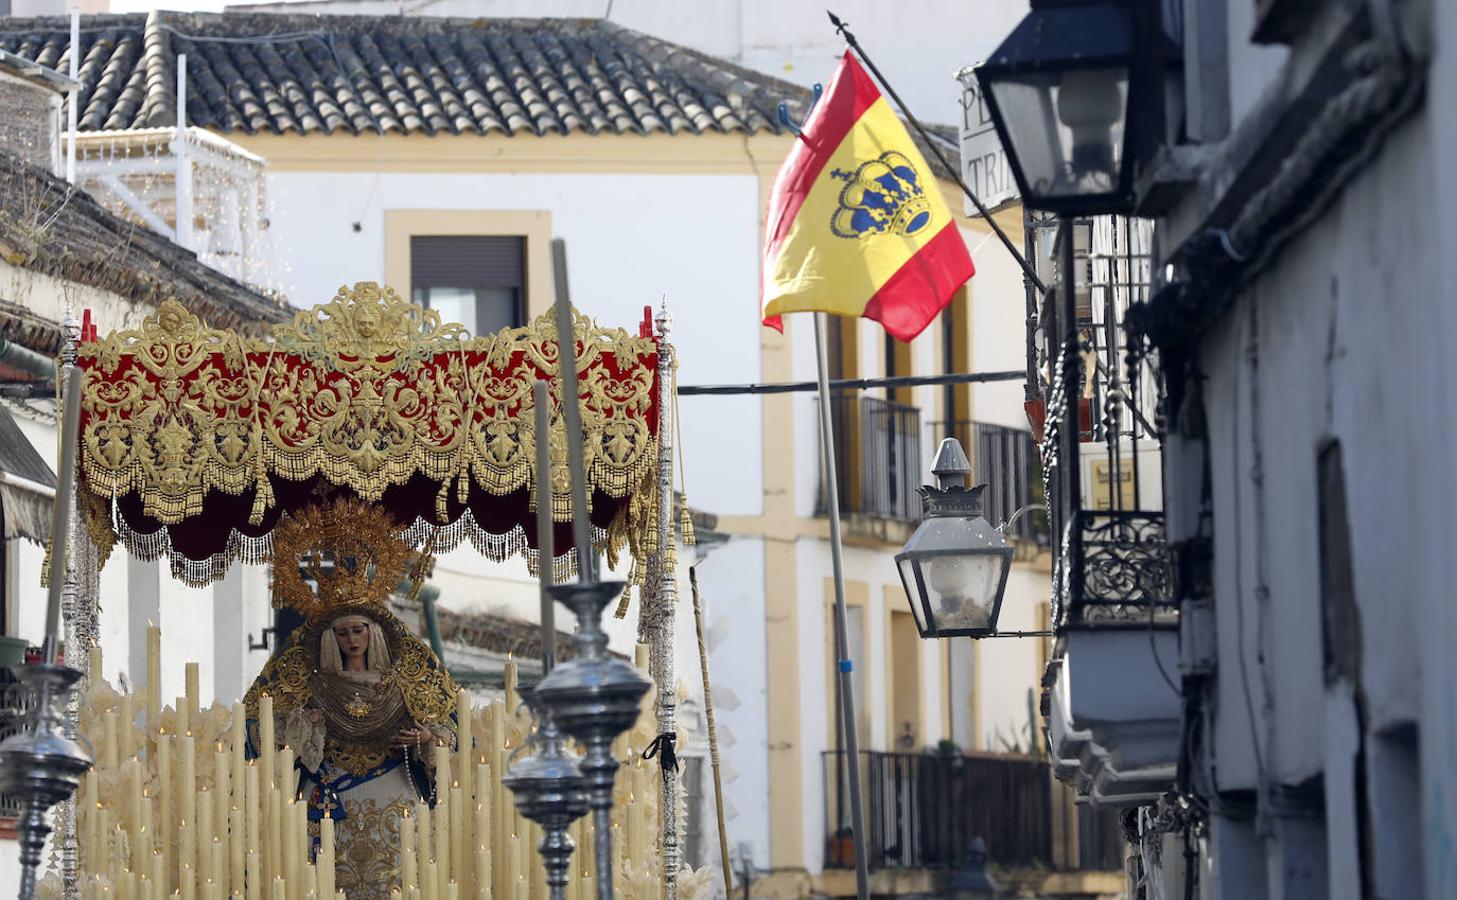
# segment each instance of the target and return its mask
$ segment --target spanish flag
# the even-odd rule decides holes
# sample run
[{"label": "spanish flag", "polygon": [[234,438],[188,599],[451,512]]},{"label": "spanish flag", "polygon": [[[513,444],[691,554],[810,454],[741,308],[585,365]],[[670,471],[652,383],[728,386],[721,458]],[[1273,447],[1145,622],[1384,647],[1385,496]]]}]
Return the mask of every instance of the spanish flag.
[{"label": "spanish flag", "polygon": [[775,180],[767,217],[761,293],[763,324],[782,330],[781,313],[815,311],[876,319],[894,338],[909,342],[928,325],[974,271],[971,258],[931,171],[904,127],[861,66],[847,50],[826,93],[816,105]]}]

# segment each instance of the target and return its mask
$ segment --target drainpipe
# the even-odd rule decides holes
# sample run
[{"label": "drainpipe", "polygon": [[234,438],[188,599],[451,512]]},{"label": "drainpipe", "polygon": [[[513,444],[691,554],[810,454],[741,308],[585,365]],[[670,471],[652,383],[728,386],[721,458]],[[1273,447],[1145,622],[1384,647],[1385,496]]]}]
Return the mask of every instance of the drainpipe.
[{"label": "drainpipe", "polygon": [[441,637],[436,609],[436,602],[440,593],[440,588],[434,585],[426,584],[420,588],[419,597],[422,608],[422,614],[430,646],[443,666],[445,665],[443,642]]},{"label": "drainpipe", "polygon": [[26,373],[44,379],[49,382],[54,382],[56,375],[56,361],[51,357],[44,355],[6,338],[0,336],[0,362]]}]

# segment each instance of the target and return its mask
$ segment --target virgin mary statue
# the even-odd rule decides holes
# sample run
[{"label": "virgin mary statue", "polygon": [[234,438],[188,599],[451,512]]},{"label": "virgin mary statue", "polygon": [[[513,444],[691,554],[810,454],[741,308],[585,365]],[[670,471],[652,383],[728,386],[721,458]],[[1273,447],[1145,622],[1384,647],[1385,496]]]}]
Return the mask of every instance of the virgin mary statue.
[{"label": "virgin mary statue", "polygon": [[272,696],[277,738],[296,752],[296,793],[307,800],[312,831],[325,815],[335,820],[336,884],[352,900],[384,900],[399,881],[400,820],[418,800],[434,804],[433,744],[454,747],[456,687],[432,651],[387,609],[387,598],[404,573],[409,552],[386,513],[368,504],[348,499],[312,507],[288,518],[274,531],[274,605],[291,607],[304,618],[285,649],[268,661],[245,697],[249,721],[250,752],[259,745],[258,700],[265,693]]}]

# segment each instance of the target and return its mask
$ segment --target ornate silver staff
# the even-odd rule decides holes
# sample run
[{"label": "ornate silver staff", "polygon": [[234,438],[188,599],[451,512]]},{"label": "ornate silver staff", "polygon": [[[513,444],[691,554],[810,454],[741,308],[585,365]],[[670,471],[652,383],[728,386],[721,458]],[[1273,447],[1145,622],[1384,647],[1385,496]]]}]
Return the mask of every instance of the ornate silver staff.
[{"label": "ornate silver staff", "polygon": [[[562,736],[549,709],[540,702],[531,688],[521,692],[538,725],[531,739],[535,752],[509,769],[503,779],[522,815],[540,824],[545,831],[539,847],[543,859],[552,900],[563,900],[574,843],[566,830],[588,810],[588,800],[578,758],[564,749]],[[536,453],[536,480],[538,572],[541,583],[542,662],[544,675],[549,675],[555,666],[553,601],[551,595],[554,555],[552,533],[549,433],[550,401],[546,383],[537,380],[533,386]]]},{"label": "ornate silver staff", "polygon": [[531,709],[538,723],[536,733],[531,737],[535,752],[512,767],[502,781],[511,792],[517,808],[523,816],[541,825],[545,831],[538,848],[542,856],[552,900],[564,900],[570,861],[575,845],[568,833],[569,826],[588,810],[588,798],[577,758],[563,749],[563,738],[550,712],[539,703],[534,688],[521,690],[523,699]]},{"label": "ornate silver staff", "polygon": [[658,731],[657,750],[662,768],[660,802],[662,893],[664,900],[676,900],[681,857],[678,822],[679,785],[675,752],[677,681],[674,670],[674,630],[677,601],[677,584],[674,569],[675,517],[673,483],[673,439],[674,435],[673,352],[668,340],[673,321],[665,299],[654,321],[659,334],[658,374],[659,378],[659,430],[657,546],[653,568],[651,600],[641,614],[645,627],[644,639],[650,648],[650,674],[657,687],[656,707]]},{"label": "ornate silver staff", "polygon": [[612,899],[611,826],[612,794],[618,762],[612,754],[612,741],[636,722],[642,697],[652,684],[628,664],[607,654],[608,637],[600,625],[604,609],[622,592],[625,583],[596,581],[587,506],[587,483],[576,372],[577,362],[573,324],[567,289],[564,241],[553,240],[559,370],[571,477],[573,528],[579,582],[552,587],[551,594],[575,613],[579,625],[573,639],[576,652],[571,660],[556,666],[533,690],[533,700],[549,713],[563,733],[582,742],[586,751],[578,767],[585,779],[595,827],[594,841],[597,897],[602,900]]},{"label": "ornate silver staff", "polygon": [[[82,372],[73,365],[64,382],[61,453],[52,526],[47,611],[43,661],[13,668],[13,672],[35,699],[27,729],[0,742],[0,789],[22,802],[22,811],[16,826],[20,837],[22,871],[19,900],[33,900],[41,853],[51,828],[45,816],[49,808],[73,795],[83,774],[92,766],[93,758],[68,732],[65,710],[72,686],[83,676],[81,672],[57,662],[61,624],[62,589],[65,581],[70,517],[74,506]],[[67,646],[68,653],[76,654],[80,648]]]},{"label": "ornate silver staff", "polygon": [[611,864],[611,815],[615,777],[619,764],[612,752],[613,739],[633,726],[639,716],[641,699],[652,684],[627,663],[607,654],[608,637],[601,627],[602,612],[624,590],[624,581],[567,584],[553,587],[553,595],[576,615],[579,627],[573,637],[577,652],[571,660],[560,664],[534,688],[534,697],[549,711],[562,731],[583,743],[586,752],[579,767],[586,780],[590,805],[594,814],[597,894],[599,900],[611,900],[613,894]]}]

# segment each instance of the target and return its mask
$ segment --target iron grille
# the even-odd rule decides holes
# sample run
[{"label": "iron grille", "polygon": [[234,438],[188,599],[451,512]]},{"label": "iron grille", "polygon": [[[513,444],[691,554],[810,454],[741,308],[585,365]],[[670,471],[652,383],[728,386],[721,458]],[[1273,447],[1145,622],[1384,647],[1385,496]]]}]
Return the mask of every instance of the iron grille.
[{"label": "iron grille", "polygon": [[[991,861],[1004,866],[1050,866],[1054,864],[1051,824],[1051,784],[1048,764],[1034,758],[923,754],[903,754],[862,751],[862,796],[865,804],[866,848],[869,868],[954,868],[961,864],[974,837],[984,838]],[[827,867],[853,867],[853,851],[849,851],[850,817],[841,750],[821,754],[826,788]]]},{"label": "iron grille", "polygon": [[[838,475],[838,496],[841,512],[909,522],[919,521],[921,513],[920,487],[922,466],[919,407],[876,398],[843,394],[831,398],[833,451]],[[828,510],[825,472],[821,473],[816,515],[825,515]]]}]

